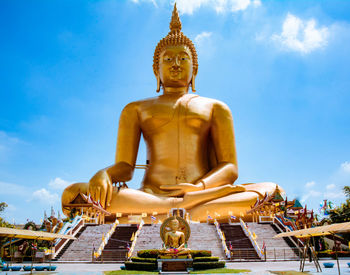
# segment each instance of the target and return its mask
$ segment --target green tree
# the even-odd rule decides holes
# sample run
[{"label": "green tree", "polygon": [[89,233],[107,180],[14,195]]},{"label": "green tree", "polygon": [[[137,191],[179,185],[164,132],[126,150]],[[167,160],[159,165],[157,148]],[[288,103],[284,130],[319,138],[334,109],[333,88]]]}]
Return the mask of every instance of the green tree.
[{"label": "green tree", "polygon": [[[1,202],[0,205],[0,227],[8,227],[12,228],[15,227],[11,224],[7,222],[6,221],[5,219],[1,217],[1,216],[5,210],[8,206],[5,202]],[[7,238],[0,238],[0,247],[9,239]]]},{"label": "green tree", "polygon": [[5,221],[6,220],[2,217],[1,216],[2,214],[8,206],[5,202],[1,202],[0,205],[0,227],[13,227],[13,225]]},{"label": "green tree", "polygon": [[343,191],[347,198],[345,202],[340,205],[341,206],[336,207],[330,211],[330,216],[329,218],[333,224],[334,223],[349,222],[350,220],[350,186],[344,186],[343,189]]},{"label": "green tree", "polygon": [[7,206],[8,208],[8,206],[5,202],[1,202],[0,205],[0,215],[2,211],[3,212],[4,211]]},{"label": "green tree", "polygon": [[343,189],[344,194],[346,195],[347,199],[350,199],[350,186],[344,186]]}]

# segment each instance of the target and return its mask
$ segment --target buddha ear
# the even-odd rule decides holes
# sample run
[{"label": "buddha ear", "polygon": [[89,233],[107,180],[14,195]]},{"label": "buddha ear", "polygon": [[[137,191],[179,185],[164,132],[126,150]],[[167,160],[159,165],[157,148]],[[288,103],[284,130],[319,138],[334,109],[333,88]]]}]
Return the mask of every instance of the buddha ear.
[{"label": "buddha ear", "polygon": [[191,84],[192,92],[196,93],[194,92],[196,92],[195,85],[195,74],[192,75]]},{"label": "buddha ear", "polygon": [[159,74],[156,75],[157,83],[157,87],[156,92],[159,93],[160,91],[161,83]]}]

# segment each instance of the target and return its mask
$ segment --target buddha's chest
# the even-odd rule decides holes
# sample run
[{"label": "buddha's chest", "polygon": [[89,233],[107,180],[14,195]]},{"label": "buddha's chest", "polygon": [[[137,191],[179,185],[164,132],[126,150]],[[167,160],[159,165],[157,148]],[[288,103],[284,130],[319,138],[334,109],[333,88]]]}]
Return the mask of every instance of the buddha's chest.
[{"label": "buddha's chest", "polygon": [[179,127],[191,129],[195,131],[202,131],[206,129],[210,126],[211,116],[211,108],[207,106],[203,106],[194,100],[182,100],[175,102],[160,102],[142,110],[140,114],[140,118],[141,126],[144,132],[152,132],[157,130],[166,128],[175,129],[179,128]]},{"label": "buddha's chest", "polygon": [[181,236],[178,232],[172,233],[174,232],[170,232],[169,235],[169,242],[170,240],[171,244],[174,244],[179,245],[180,243],[179,244]]}]

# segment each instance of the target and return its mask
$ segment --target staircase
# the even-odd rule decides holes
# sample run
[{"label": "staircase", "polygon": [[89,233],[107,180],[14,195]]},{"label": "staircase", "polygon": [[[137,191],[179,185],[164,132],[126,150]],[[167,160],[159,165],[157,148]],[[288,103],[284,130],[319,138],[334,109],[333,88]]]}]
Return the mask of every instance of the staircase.
[{"label": "staircase", "polygon": [[268,224],[248,223],[249,230],[255,233],[257,237],[257,242],[260,248],[263,246],[263,242],[265,242],[266,248],[266,260],[294,260],[298,259],[298,254],[299,256],[298,250],[294,243],[288,238],[283,238],[273,239],[274,236],[281,232],[279,230],[274,224]]},{"label": "staircase", "polygon": [[[67,250],[74,241],[75,240],[68,240],[68,241],[65,245],[55,257],[53,260],[54,261],[58,261]],[[83,233],[86,228],[86,226],[83,226],[75,236],[78,239],[82,233]]]},{"label": "staircase", "polygon": [[65,251],[61,253],[61,256],[56,258],[60,261],[68,262],[75,261],[92,261],[92,252],[93,248],[98,249],[102,241],[102,235],[107,233],[110,230],[111,226],[109,223],[104,225],[85,225],[81,231],[79,232],[76,240],[72,240],[70,245],[67,245],[64,249]]},{"label": "staircase", "polygon": [[144,224],[140,233],[137,240],[134,251],[132,256],[136,256],[137,255],[137,251],[141,250],[156,249],[161,249],[162,247],[162,243],[163,243],[160,236],[160,229],[161,225],[159,224],[152,224],[154,225],[148,224]]},{"label": "staircase", "polygon": [[[192,250],[211,250],[213,256],[217,256],[223,259],[226,258],[219,238],[214,225],[209,225],[205,223],[199,224],[190,224],[191,231],[191,235],[188,242],[188,247]],[[141,250],[154,249],[161,249],[163,243],[160,237],[160,224],[155,224],[153,225],[144,225],[141,231],[136,244],[133,256],[136,256],[137,251]]]},{"label": "staircase", "polygon": [[212,256],[216,256],[222,259],[226,259],[226,257],[222,246],[221,241],[216,230],[215,225],[211,224],[203,223],[199,223],[197,224],[190,224],[191,231],[191,235],[189,239],[188,245],[190,249],[195,250],[209,250],[212,252]]},{"label": "staircase", "polygon": [[232,225],[228,224],[220,224],[220,227],[226,238],[226,244],[229,250],[230,248],[230,244],[232,245],[231,256],[231,260],[240,260],[249,261],[247,260],[255,261],[259,261],[261,260],[251,242],[249,238],[245,234],[240,224],[236,224]]},{"label": "staircase", "polygon": [[138,228],[137,225],[122,224],[117,226],[113,234],[110,238],[101,255],[98,260],[104,262],[109,261],[107,262],[114,261],[125,261],[128,251],[128,243],[131,247],[131,240],[132,234],[136,232]]}]

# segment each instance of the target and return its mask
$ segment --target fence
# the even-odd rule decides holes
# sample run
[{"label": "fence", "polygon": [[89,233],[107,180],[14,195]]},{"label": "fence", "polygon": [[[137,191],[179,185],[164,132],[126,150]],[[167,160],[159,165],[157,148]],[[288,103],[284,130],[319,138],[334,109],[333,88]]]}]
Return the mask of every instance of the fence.
[{"label": "fence", "polygon": [[128,250],[126,249],[104,249],[103,252],[99,258],[95,259],[92,256],[92,261],[95,262],[102,262],[100,263],[107,262],[123,262],[127,260],[128,258]]},{"label": "fence", "polygon": [[[267,261],[282,261],[299,260],[301,256],[301,253],[299,248],[265,248],[264,251],[264,256],[262,260]],[[229,261],[262,261],[259,259],[257,259],[256,254],[256,250],[253,248],[244,248],[240,249],[231,249],[230,252],[231,256],[231,260]]]}]

